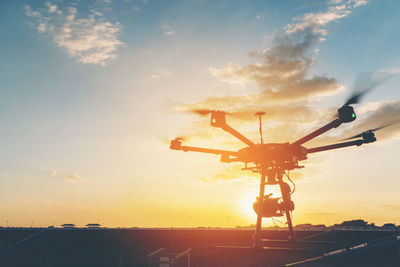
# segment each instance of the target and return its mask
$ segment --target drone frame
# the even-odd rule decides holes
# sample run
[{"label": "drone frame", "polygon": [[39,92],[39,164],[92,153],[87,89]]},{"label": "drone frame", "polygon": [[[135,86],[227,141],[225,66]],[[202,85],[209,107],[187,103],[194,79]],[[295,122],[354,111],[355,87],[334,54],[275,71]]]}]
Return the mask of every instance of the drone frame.
[{"label": "drone frame", "polygon": [[[261,116],[266,113],[260,112],[254,114],[260,118],[260,126],[261,144],[257,144],[252,141],[226,123],[226,112],[215,110],[211,111],[211,126],[220,128],[229,133],[247,145],[245,148],[235,151],[205,148],[192,146],[182,146],[182,138],[177,138],[171,141],[170,149],[177,150],[216,154],[221,156],[221,162],[242,162],[246,164],[244,170],[250,170],[261,174],[258,202],[257,222],[254,237],[253,248],[262,248],[262,242],[267,240],[261,239],[262,217],[263,219],[263,209],[265,186],[268,184],[278,184],[280,187],[283,206],[289,207],[291,202],[290,193],[287,189],[288,185],[283,180],[283,175],[290,170],[305,167],[298,165],[298,161],[307,159],[307,154],[352,146],[359,146],[365,143],[370,143],[376,141],[373,130],[366,131],[356,140],[338,143],[324,146],[309,148],[304,148],[303,144],[334,128],[338,127],[343,123],[347,123],[355,120],[356,118],[353,107],[346,104],[339,108],[337,118],[307,135],[292,143],[271,143],[263,144],[262,133]],[[293,228],[290,208],[286,208],[281,212],[286,215],[289,233],[289,241],[296,241],[295,233]],[[247,163],[254,163],[255,167],[247,167]]]}]

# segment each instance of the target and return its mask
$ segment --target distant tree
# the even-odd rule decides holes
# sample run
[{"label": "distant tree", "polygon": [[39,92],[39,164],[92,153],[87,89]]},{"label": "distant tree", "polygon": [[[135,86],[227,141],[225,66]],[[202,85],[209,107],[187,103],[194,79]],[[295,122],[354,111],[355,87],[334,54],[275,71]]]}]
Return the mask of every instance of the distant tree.
[{"label": "distant tree", "polygon": [[340,226],[351,227],[366,227],[368,224],[369,223],[365,221],[360,219],[356,219],[358,220],[345,221],[340,224]]},{"label": "distant tree", "polygon": [[96,223],[90,223],[86,225],[86,227],[91,228],[99,228],[102,226],[100,224]]},{"label": "distant tree", "polygon": [[61,225],[63,228],[75,228],[75,224],[68,224],[70,223]]},{"label": "distant tree", "polygon": [[386,223],[381,227],[384,228],[394,228],[397,226],[393,223]]}]

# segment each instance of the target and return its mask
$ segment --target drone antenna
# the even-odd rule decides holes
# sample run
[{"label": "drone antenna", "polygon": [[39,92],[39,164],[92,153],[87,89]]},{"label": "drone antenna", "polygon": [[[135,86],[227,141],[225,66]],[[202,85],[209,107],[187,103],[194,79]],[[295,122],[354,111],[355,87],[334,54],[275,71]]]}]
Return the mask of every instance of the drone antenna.
[{"label": "drone antenna", "polygon": [[259,124],[260,140],[262,145],[264,144],[263,140],[262,129],[262,120],[261,116],[265,115],[267,113],[263,112],[259,112],[255,113],[256,114],[254,115],[259,117]]}]

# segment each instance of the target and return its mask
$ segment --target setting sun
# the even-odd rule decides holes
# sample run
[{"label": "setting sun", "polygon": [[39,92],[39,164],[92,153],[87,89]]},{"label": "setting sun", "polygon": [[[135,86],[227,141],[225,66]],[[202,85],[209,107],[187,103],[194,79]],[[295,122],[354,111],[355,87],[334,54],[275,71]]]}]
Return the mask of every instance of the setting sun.
[{"label": "setting sun", "polygon": [[[243,217],[248,221],[249,225],[254,223],[257,216],[253,208],[253,203],[255,203],[259,193],[259,189],[256,185],[254,188],[245,192],[238,198],[237,203],[238,210]],[[272,194],[272,197],[280,197],[281,195],[280,190],[278,185],[267,185],[265,191],[266,189],[265,194]],[[264,220],[266,221],[265,225],[270,225],[269,220]]]}]

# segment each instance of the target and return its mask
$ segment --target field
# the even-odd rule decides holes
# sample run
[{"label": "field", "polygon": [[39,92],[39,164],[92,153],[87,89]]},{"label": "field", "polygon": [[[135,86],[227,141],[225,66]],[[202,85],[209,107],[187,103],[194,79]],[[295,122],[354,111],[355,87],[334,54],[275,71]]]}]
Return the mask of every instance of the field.
[{"label": "field", "polygon": [[[191,259],[191,266],[198,267],[279,266],[313,257],[319,256],[326,252],[361,244],[368,241],[375,241],[341,253],[335,253],[314,263],[310,262],[293,266],[400,266],[399,246],[398,232],[389,231],[336,230],[327,232],[307,231],[297,231],[297,239],[309,237],[303,240],[335,241],[335,243],[323,244],[315,244],[303,243],[300,248],[308,248],[303,250],[292,250],[299,247],[285,242],[275,241],[285,239],[289,233],[283,230],[263,230],[263,237],[275,240],[266,242],[266,246],[273,247],[291,247],[291,250],[253,250],[241,248],[218,248],[214,246],[249,246],[252,242],[253,230],[211,229],[58,229],[2,228],[0,232],[0,266],[54,266],[67,267],[107,266],[121,267],[136,266],[160,266],[159,264],[149,263],[146,255],[164,246],[166,252],[181,252],[188,248],[192,248]],[[188,265],[186,256],[176,261],[176,266],[184,267]]]}]

